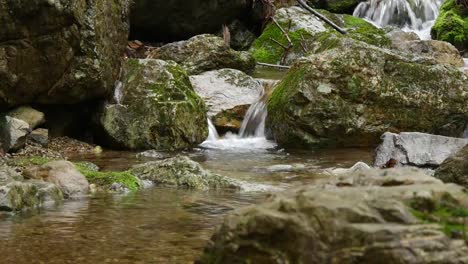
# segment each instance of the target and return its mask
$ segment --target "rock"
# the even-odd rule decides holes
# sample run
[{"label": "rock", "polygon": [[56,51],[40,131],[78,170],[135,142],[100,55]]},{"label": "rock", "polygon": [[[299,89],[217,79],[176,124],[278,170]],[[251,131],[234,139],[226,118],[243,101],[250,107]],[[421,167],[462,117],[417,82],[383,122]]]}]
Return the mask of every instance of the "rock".
[{"label": "rock", "polygon": [[468,188],[468,145],[464,147],[456,153],[445,160],[436,171],[434,176],[440,179],[445,182],[458,184]]},{"label": "rock", "polygon": [[40,129],[36,129],[33,131],[28,135],[28,139],[43,146],[47,146],[49,139],[48,129],[38,128]]},{"label": "rock", "polygon": [[149,180],[153,182],[158,185],[201,190],[226,188],[235,189],[240,189],[240,184],[235,180],[212,173],[202,168],[200,164],[185,156],[176,156],[176,157],[158,161],[154,161],[135,166],[131,169],[131,173],[135,175],[142,180]]},{"label": "rock", "polygon": [[126,0],[118,2],[110,0],[96,1],[77,0],[72,4],[64,0],[36,0],[28,2],[26,7],[23,1],[0,1],[0,23],[2,27],[0,35],[0,108],[32,103],[47,104],[71,104],[86,100],[105,97],[113,90],[115,80],[118,76],[121,57],[126,47],[128,28],[127,16],[130,2]]},{"label": "rock", "polygon": [[16,172],[15,168],[4,165],[0,165],[0,186],[2,186],[15,181],[19,181],[23,180],[23,177],[17,172]]},{"label": "rock", "polygon": [[342,14],[353,14],[353,12],[359,3],[364,2],[364,0],[307,0],[307,3],[312,7],[329,11],[333,13]]},{"label": "rock", "polygon": [[160,41],[165,41],[165,42],[189,38],[195,35],[206,33],[214,33],[220,30],[223,24],[228,24],[234,19],[243,17],[249,10],[251,3],[245,0],[210,0],[206,1],[194,0],[179,0],[171,1],[159,0],[155,1],[145,0],[138,0],[132,5],[131,20],[132,27],[131,32],[132,38],[143,40]]},{"label": "rock", "polygon": [[195,92],[185,71],[174,62],[148,59],[144,60],[130,59],[125,62],[124,69],[123,85],[124,89],[120,104],[107,104],[100,116],[100,121],[104,131],[107,145],[128,149],[155,149],[159,151],[186,149],[194,147],[204,141],[208,134],[206,119],[206,110],[204,102]]},{"label": "rock", "polygon": [[433,39],[449,42],[459,49],[460,51],[464,51],[468,50],[468,17],[467,8],[463,6],[463,4],[458,5],[456,0],[448,0],[443,3],[440,9],[440,13],[434,25],[431,30],[431,35]]},{"label": "rock", "polygon": [[204,100],[208,109],[208,117],[213,118],[216,127],[222,130],[231,130],[238,131],[242,122],[244,116],[249,106],[257,100],[263,88],[259,82],[246,74],[240,71],[232,69],[223,69],[207,72],[197,75],[190,76],[191,82],[195,90]]},{"label": "rock", "polygon": [[276,87],[268,102],[267,126],[271,128],[275,139],[280,146],[306,148],[332,146],[374,146],[378,144],[381,135],[387,131],[413,131],[457,137],[462,134],[468,119],[468,109],[466,105],[468,98],[468,78],[458,68],[437,64],[434,60],[421,58],[417,59],[409,58],[391,51],[349,39],[332,49],[308,57],[297,62],[289,71],[287,75]]},{"label": "rock", "polygon": [[376,150],[376,154],[374,160],[374,166],[382,168],[391,160],[393,160],[396,166],[406,165],[422,167],[434,167],[439,165],[450,156],[458,151],[468,144],[468,139],[456,138],[435,135],[413,132],[405,132],[398,134],[387,132],[381,136],[382,142]]},{"label": "rock", "polygon": [[53,183],[61,190],[63,194],[66,198],[84,195],[88,193],[89,188],[89,184],[85,176],[82,175],[75,167],[73,163],[66,161],[52,161],[40,166],[35,166],[27,168],[23,173],[26,178],[31,179],[42,180]]},{"label": "rock", "polygon": [[[450,233],[455,230],[446,227],[452,218],[460,214],[468,213],[468,197],[459,186],[443,184],[436,180],[430,182],[399,186],[378,187],[374,186],[360,186],[347,188],[327,187],[307,187],[274,196],[262,204],[237,210],[227,216],[221,227],[217,228],[198,263],[368,263],[391,263],[464,263],[468,261],[468,248],[464,241],[450,238]],[[436,220],[434,216],[446,212],[446,216]],[[456,228],[464,228],[460,224]]]},{"label": "rock", "polygon": [[24,121],[29,124],[30,129],[34,129],[40,125],[41,125],[46,122],[44,113],[27,106],[21,106],[9,112],[7,115],[14,118]]},{"label": "rock", "polygon": [[164,153],[156,151],[157,150],[149,150],[137,154],[136,157],[139,158],[150,158],[161,159],[165,159],[170,157],[169,154]]},{"label": "rock", "polygon": [[256,36],[253,32],[249,30],[245,24],[238,20],[234,20],[233,22],[228,25],[229,30],[231,39],[230,40],[230,45],[233,49],[238,50],[248,50],[253,42],[255,41],[256,37]]},{"label": "rock", "polygon": [[463,67],[464,63],[463,58],[455,47],[449,43],[441,41],[431,40],[418,40],[414,41],[399,42],[397,45],[393,44],[393,46],[402,51],[407,52],[414,55],[423,56],[434,58],[438,62],[442,64],[446,64],[451,65],[457,67]]},{"label": "rock", "polygon": [[0,186],[0,211],[19,211],[26,208],[38,207],[40,203],[38,191],[37,187],[33,184],[20,182],[13,182],[4,186]]},{"label": "rock", "polygon": [[322,10],[320,12],[341,27],[345,28],[349,32],[345,37],[325,23],[302,8],[294,6],[277,10],[274,17],[280,26],[285,30],[289,29],[289,37],[293,45],[286,53],[284,48],[273,41],[272,38],[286,47],[290,44],[278,26],[272,22],[268,24],[261,35],[253,44],[250,50],[257,61],[275,64],[279,63],[289,65],[297,59],[309,53],[318,53],[333,48],[340,39],[345,38],[350,38],[362,41],[381,47],[390,47],[390,40],[383,30],[379,29],[362,19],[347,15],[338,15]]},{"label": "rock", "polygon": [[64,198],[61,190],[54,184],[49,182],[45,182],[40,180],[29,180],[25,182],[34,185],[38,190],[38,197],[42,204],[53,203],[57,203],[62,202]]},{"label": "rock", "polygon": [[358,162],[350,168],[345,169],[341,168],[337,168],[330,171],[331,174],[340,175],[345,174],[349,174],[353,173],[366,171],[371,168],[370,166],[363,162]]},{"label": "rock", "polygon": [[24,121],[8,116],[0,117],[0,141],[5,152],[14,152],[24,147],[26,140],[27,135],[30,133],[30,128],[28,124]]},{"label": "rock", "polygon": [[392,48],[397,49],[399,48],[399,45],[408,42],[421,40],[419,36],[414,32],[406,32],[399,29],[397,29],[390,31],[387,35],[390,39],[392,44]]},{"label": "rock", "polygon": [[191,75],[198,74],[207,71],[226,68],[230,68],[240,70],[246,72],[252,72],[255,67],[255,61],[248,52],[236,51],[226,46],[222,38],[212,35],[205,34],[193,37],[188,40],[168,44],[156,49],[150,53],[148,57],[153,59],[172,60],[178,63]]}]

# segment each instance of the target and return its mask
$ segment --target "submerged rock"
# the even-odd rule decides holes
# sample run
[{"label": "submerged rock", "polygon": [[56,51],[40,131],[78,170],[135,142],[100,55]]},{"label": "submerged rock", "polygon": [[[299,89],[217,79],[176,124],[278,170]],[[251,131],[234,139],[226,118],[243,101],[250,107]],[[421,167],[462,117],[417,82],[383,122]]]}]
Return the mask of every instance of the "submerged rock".
[{"label": "submerged rock", "polygon": [[[468,197],[459,186],[445,185],[433,178],[432,181],[416,182],[395,186],[380,187],[357,184],[352,188],[323,187],[308,187],[273,197],[262,204],[238,210],[230,214],[216,231],[198,263],[382,263],[382,259],[387,263],[464,263],[468,261],[468,248],[464,241],[450,238],[452,233],[464,227],[459,223],[456,228],[450,229],[448,223],[455,220],[458,215],[468,214]],[[444,212],[445,216],[435,218]]]},{"label": "submerged rock", "polygon": [[236,51],[227,46],[222,38],[212,35],[205,34],[193,37],[188,40],[171,43],[156,49],[150,53],[148,57],[153,59],[172,60],[180,64],[190,75],[197,74],[207,71],[228,68],[240,70],[246,72],[252,72],[255,67],[255,61],[248,52]]},{"label": "submerged rock", "polygon": [[124,63],[123,93],[120,104],[107,104],[100,116],[100,121],[103,128],[107,143],[116,147],[128,149],[143,149],[170,150],[186,149],[198,145],[206,139],[208,132],[206,121],[206,110],[204,102],[194,91],[186,72],[175,62],[147,59],[143,60],[131,59]]},{"label": "submerged rock", "polygon": [[4,186],[0,186],[0,211],[19,211],[25,209],[36,208],[41,206],[45,203],[53,202],[57,203],[64,199],[63,198],[61,191],[53,184],[45,182],[33,181],[19,182],[15,181]]},{"label": "submerged rock", "polygon": [[66,161],[52,161],[40,166],[31,167],[27,168],[24,172],[24,176],[29,179],[41,180],[55,184],[62,192],[66,198],[83,195],[88,193],[89,188],[89,184],[85,176],[82,175],[76,168],[73,163]]},{"label": "submerged rock", "polygon": [[398,134],[387,132],[381,136],[382,142],[376,150],[376,154],[374,160],[374,166],[382,168],[384,167],[392,160],[392,166],[408,165],[422,167],[435,167],[439,165],[450,156],[458,151],[468,144],[468,139],[447,137],[415,132],[405,132]]},{"label": "submerged rock", "polygon": [[212,173],[202,168],[200,164],[185,156],[176,156],[176,157],[163,160],[150,162],[143,164],[134,166],[130,172],[142,180],[149,180],[153,182],[157,185],[176,187],[201,190],[227,188],[234,189],[240,189],[240,184],[235,180]]},{"label": "submerged rock", "polygon": [[445,182],[450,183],[455,183],[463,186],[468,189],[468,144],[466,146],[445,160],[436,171],[434,176],[440,179]]},{"label": "submerged rock", "polygon": [[449,136],[458,136],[462,134],[468,119],[468,109],[466,105],[468,98],[468,77],[457,68],[438,64],[432,60],[409,58],[396,53],[357,41],[347,40],[334,48],[298,61],[276,87],[268,103],[268,114],[267,123],[272,130],[274,137],[280,146],[289,147],[308,148],[322,146],[372,146],[377,144],[381,135],[387,131],[418,131]]},{"label": "submerged rock", "polygon": [[19,181],[23,180],[23,177],[16,171],[14,167],[12,167],[4,165],[0,165],[0,186],[2,186],[15,181]]},{"label": "submerged rock", "polygon": [[2,147],[5,152],[13,152],[17,151],[25,146],[27,136],[30,132],[30,128],[27,122],[8,116],[0,117],[0,142]]},{"label": "submerged rock", "polygon": [[199,75],[193,75],[189,77],[195,90],[204,100],[208,109],[208,117],[212,118],[214,124],[218,129],[239,131],[243,118],[249,106],[257,100],[263,88],[259,82],[246,74],[240,71],[232,69],[222,69],[213,71],[206,72]]},{"label": "submerged rock", "polygon": [[127,43],[128,25],[127,18],[130,1],[117,1],[109,0],[95,1],[77,0],[71,4],[64,0],[51,1],[47,0],[37,0],[25,2],[20,1],[0,1],[0,8],[0,60],[0,108],[4,108],[29,103],[54,104],[69,104],[91,99],[104,97],[112,91],[115,79],[118,77],[121,57]]}]

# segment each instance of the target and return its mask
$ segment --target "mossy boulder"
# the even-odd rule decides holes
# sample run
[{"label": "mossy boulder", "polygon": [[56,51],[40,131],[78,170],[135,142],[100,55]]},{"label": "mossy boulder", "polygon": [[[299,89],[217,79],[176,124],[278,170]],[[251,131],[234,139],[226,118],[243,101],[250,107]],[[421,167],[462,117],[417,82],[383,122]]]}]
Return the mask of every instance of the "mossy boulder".
[{"label": "mossy boulder", "polygon": [[348,30],[347,36],[342,35],[325,23],[302,8],[293,6],[295,7],[283,8],[276,11],[274,18],[283,29],[287,31],[292,43],[292,47],[286,51],[284,47],[289,47],[289,42],[278,26],[272,22],[268,24],[261,35],[253,44],[250,50],[256,60],[260,62],[271,63],[291,64],[296,59],[310,53],[317,53],[335,47],[337,42],[342,38],[347,37],[359,40],[381,47],[389,47],[391,43],[384,31],[375,27],[371,24],[362,19],[347,15],[337,15],[324,10],[318,10],[324,15],[338,25]]},{"label": "mossy boulder", "polygon": [[307,3],[312,7],[322,9],[329,11],[333,13],[342,14],[353,14],[354,9],[358,6],[358,4],[365,1],[366,0],[307,0]]},{"label": "mossy boulder", "polygon": [[20,182],[16,181],[0,187],[0,211],[20,211],[24,209],[28,209],[37,208],[49,202],[60,203],[63,199],[61,191],[53,184],[40,181],[32,181]]},{"label": "mossy boulder", "polygon": [[79,0],[71,2],[64,0],[50,1],[46,0],[18,1],[1,0],[0,5],[0,23],[2,27],[0,31],[0,107],[4,108],[29,103],[54,104],[69,104],[96,98],[103,98],[111,92],[119,73],[121,57],[127,43],[128,25],[127,18],[130,1],[104,0]]},{"label": "mossy boulder", "polygon": [[[368,181],[364,184],[341,188],[331,183],[317,186],[311,186],[272,196],[264,203],[237,210],[227,216],[222,225],[218,227],[197,263],[201,264],[216,263],[259,263],[383,263],[408,263],[463,263],[468,261],[468,248],[463,240],[452,236],[452,232],[463,232],[463,224],[457,224],[456,228],[447,224],[467,215],[468,211],[468,197],[461,187],[453,185],[446,185],[428,176],[417,175],[429,180],[424,182],[401,179],[402,185],[381,185],[367,185]],[[381,183],[383,178],[392,178],[393,171],[374,170],[375,179]]]},{"label": "mossy boulder", "polygon": [[150,162],[135,166],[129,171],[142,180],[149,180],[159,186],[166,186],[191,189],[199,190],[218,189],[239,189],[240,185],[238,181],[222,176],[213,173],[202,168],[200,164],[185,156],[176,156],[176,157],[163,160]]},{"label": "mossy boulder", "polygon": [[458,184],[468,188],[468,145],[461,149],[461,150],[444,161],[436,171],[434,176],[440,179],[445,182]]},{"label": "mossy boulder", "polygon": [[455,46],[460,50],[466,52],[468,49],[468,9],[462,4],[458,5],[456,0],[446,0],[440,9],[440,13],[434,25],[431,30],[431,34],[433,39],[435,39],[452,43]]},{"label": "mossy boulder", "polygon": [[378,144],[381,135],[385,132],[415,131],[456,137],[462,134],[468,119],[468,109],[466,105],[468,98],[468,77],[456,67],[437,64],[433,59],[409,58],[359,41],[344,41],[344,48],[336,48],[306,58],[295,63],[284,79],[277,86],[268,102],[268,113],[267,124],[271,129],[276,140],[280,146],[289,147],[306,148],[330,146],[373,146]]},{"label": "mossy boulder", "polygon": [[104,139],[108,145],[126,149],[143,149],[172,150],[192,148],[205,140],[208,134],[206,118],[206,108],[202,99],[195,93],[185,70],[175,62],[149,59],[142,60],[130,59],[125,62],[124,70],[122,98],[120,103],[106,105],[99,118],[104,132]]},{"label": "mossy boulder", "polygon": [[197,74],[208,71],[226,68],[236,69],[245,72],[252,72],[255,67],[255,61],[249,52],[241,51],[236,51],[227,46],[222,38],[213,35],[206,34],[193,37],[188,40],[171,43],[163,46],[151,52],[148,57],[153,59],[170,60],[177,62],[191,75]]},{"label": "mossy boulder", "polygon": [[81,173],[86,177],[90,184],[95,184],[99,188],[105,190],[110,190],[114,184],[118,184],[127,189],[133,191],[140,189],[142,185],[139,179],[129,171],[99,171],[96,165],[83,162],[74,163],[77,169]]}]

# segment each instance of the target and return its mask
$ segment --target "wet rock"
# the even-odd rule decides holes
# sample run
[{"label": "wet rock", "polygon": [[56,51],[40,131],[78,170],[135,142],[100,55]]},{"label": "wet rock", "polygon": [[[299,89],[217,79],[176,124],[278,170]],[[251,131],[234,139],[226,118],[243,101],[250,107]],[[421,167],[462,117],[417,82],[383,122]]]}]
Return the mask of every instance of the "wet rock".
[{"label": "wet rock", "polygon": [[36,129],[33,131],[28,135],[28,139],[43,146],[47,146],[49,140],[49,136],[48,131],[47,129],[38,128],[40,129]]},{"label": "wet rock", "polygon": [[396,166],[407,165],[422,167],[434,167],[439,165],[450,156],[458,151],[468,144],[468,139],[454,138],[435,135],[413,132],[406,132],[398,134],[387,132],[381,136],[382,142],[376,150],[376,155],[374,159],[374,166],[379,167],[385,167],[391,159],[394,161]]},{"label": "wet rock", "polygon": [[192,36],[204,33],[214,33],[220,30],[223,24],[228,24],[233,20],[237,18],[244,17],[251,5],[250,1],[242,0],[179,0],[171,1],[159,0],[155,1],[145,0],[138,0],[132,5],[131,22],[132,25],[131,32],[132,37],[143,40],[162,41],[171,41],[190,38]]},{"label": "wet rock", "polygon": [[56,185],[52,183],[39,180],[29,180],[25,182],[33,185],[38,189],[38,193],[37,194],[41,203],[42,204],[53,203],[57,203],[62,202],[64,198],[61,190]]},{"label": "wet rock", "polygon": [[434,176],[440,179],[445,182],[458,184],[468,188],[468,144],[466,146],[445,160],[436,171]]},{"label": "wet rock", "polygon": [[0,187],[0,211],[19,211],[26,208],[30,208],[34,207],[39,206],[40,202],[38,192],[38,188],[34,185],[30,183],[17,182],[13,182]]},{"label": "wet rock", "polygon": [[14,152],[24,147],[26,140],[27,136],[30,132],[30,128],[28,124],[24,121],[8,116],[0,117],[0,142],[2,143],[2,147],[5,152]]},{"label": "wet rock", "polygon": [[126,61],[124,65],[123,94],[120,104],[112,104],[106,105],[99,119],[104,131],[105,140],[107,144],[115,147],[127,149],[154,149],[160,151],[192,148],[205,140],[208,134],[208,130],[206,122],[206,110],[204,102],[195,92],[186,73],[179,65],[174,62],[148,59],[143,60],[131,59]]},{"label": "wet rock", "polygon": [[337,168],[330,170],[330,173],[333,174],[337,175],[354,173],[359,172],[366,171],[371,168],[369,165],[363,162],[358,162],[350,168],[345,169],[343,168]]},{"label": "wet rock", "polygon": [[169,154],[164,153],[156,151],[157,150],[149,150],[137,154],[136,157],[139,158],[148,158],[163,159],[171,157],[169,155]]},{"label": "wet rock", "polygon": [[156,49],[150,53],[148,57],[153,59],[170,60],[177,62],[191,75],[198,74],[207,71],[228,68],[235,69],[246,72],[252,72],[255,67],[255,61],[248,52],[236,51],[227,46],[222,38],[212,35],[205,34],[193,37],[188,40],[171,43]]},{"label": "wet rock", "polygon": [[12,167],[4,165],[0,165],[0,186],[2,186],[15,181],[19,181],[23,180],[23,177],[16,171],[14,167]]},{"label": "wet rock", "polygon": [[364,2],[364,0],[307,0],[306,2],[312,7],[329,11],[333,13],[342,14],[353,14],[354,9],[356,8],[359,3]]},{"label": "wet rock", "polygon": [[195,90],[204,100],[208,109],[208,117],[212,118],[216,127],[225,131],[229,130],[238,131],[242,123],[243,118],[249,106],[257,100],[263,88],[259,82],[246,74],[240,71],[232,69],[223,69],[206,72],[199,75],[193,75],[189,77]]},{"label": "wet rock", "polygon": [[175,156],[177,157],[167,159],[160,161],[155,161],[135,166],[131,169],[131,173],[135,175],[142,180],[149,180],[153,182],[158,185],[201,190],[226,188],[235,189],[240,189],[240,184],[235,180],[212,173],[202,168],[200,164],[185,156]]},{"label": "wet rock", "polygon": [[9,112],[7,115],[14,118],[24,121],[29,124],[30,129],[34,129],[40,125],[41,125],[46,122],[44,113],[27,106],[21,106]]},{"label": "wet rock", "polygon": [[278,26],[273,22],[269,23],[259,38],[253,44],[250,50],[257,61],[266,63],[290,65],[297,59],[311,53],[318,53],[336,47],[338,42],[344,38],[350,38],[366,42],[381,47],[390,47],[390,41],[383,30],[377,28],[362,19],[347,15],[338,15],[322,10],[322,14],[341,27],[345,28],[349,33],[345,36],[342,35],[321,20],[300,7],[294,6],[295,7],[283,8],[276,11],[274,18],[283,29],[288,32],[289,38],[293,45],[285,51],[285,47],[291,46],[289,42]]},{"label": "wet rock", "polygon": [[468,110],[466,106],[468,91],[468,78],[457,68],[438,64],[431,59],[412,59],[390,51],[353,40],[347,40],[334,48],[298,61],[289,71],[287,75],[276,87],[268,103],[268,111],[267,126],[271,127],[275,139],[280,146],[304,148],[334,146],[373,146],[378,144],[381,135],[387,131],[418,131],[455,137],[461,135],[468,119]]},{"label": "wet rock", "polygon": [[71,197],[84,195],[88,193],[89,184],[85,176],[84,176],[76,169],[74,164],[70,162],[66,161],[52,161],[40,166],[29,167],[23,172],[24,178],[32,179],[41,180],[53,183],[62,191],[63,195],[67,198]]},{"label": "wet rock", "polygon": [[387,33],[387,35],[390,39],[392,44],[392,48],[396,48],[395,49],[399,48],[399,45],[406,42],[417,41],[421,40],[419,36],[416,33],[412,32],[406,32],[399,29],[395,29],[397,30],[392,30],[391,32]]},{"label": "wet rock", "polygon": [[245,24],[238,20],[236,20],[231,23],[228,26],[230,33],[230,45],[233,49],[238,50],[248,50],[253,42],[255,41],[256,37],[256,36],[253,32],[249,30]]},{"label": "wet rock", "polygon": [[380,187],[372,186],[360,186],[343,188],[331,187],[308,187],[272,197],[265,203],[238,210],[227,216],[222,226],[218,228],[208,244],[201,258],[197,263],[381,263],[384,258],[386,263],[463,263],[468,261],[467,246],[462,240],[452,239],[442,230],[446,220],[429,220],[419,210],[427,209],[427,215],[433,216],[442,211],[455,215],[459,212],[468,212],[468,197],[459,186],[442,184],[440,181],[434,180],[406,185]]},{"label": "wet rock", "polygon": [[121,57],[124,51],[127,39],[128,27],[127,17],[130,1],[91,1],[79,0],[70,5],[68,1],[33,0],[26,3],[19,1],[0,1],[0,23],[2,27],[0,32],[0,107],[3,108],[30,103],[53,104],[70,104],[95,98],[103,98],[113,90],[115,80],[118,76]]}]

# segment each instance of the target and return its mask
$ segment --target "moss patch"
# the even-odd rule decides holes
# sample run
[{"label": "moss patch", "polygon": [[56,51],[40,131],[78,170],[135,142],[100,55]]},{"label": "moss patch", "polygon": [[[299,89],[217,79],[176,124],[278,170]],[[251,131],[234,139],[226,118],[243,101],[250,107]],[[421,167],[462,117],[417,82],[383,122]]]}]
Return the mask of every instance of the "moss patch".
[{"label": "moss patch", "polygon": [[106,172],[98,171],[91,169],[85,164],[77,162],[79,163],[75,163],[76,168],[86,177],[89,182],[101,187],[108,187],[114,183],[118,183],[133,191],[140,189],[140,181],[133,174],[128,171],[118,172]]},{"label": "moss patch", "polygon": [[436,21],[436,22],[431,31],[431,34],[434,39],[445,41],[451,43],[461,50],[465,50],[468,49],[468,10],[463,10],[462,7],[457,5],[455,0],[448,0],[441,6],[440,14]]}]

